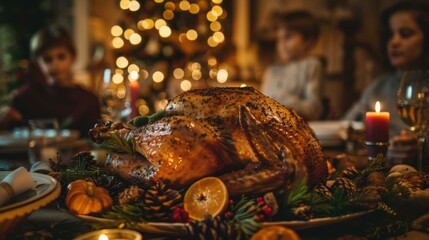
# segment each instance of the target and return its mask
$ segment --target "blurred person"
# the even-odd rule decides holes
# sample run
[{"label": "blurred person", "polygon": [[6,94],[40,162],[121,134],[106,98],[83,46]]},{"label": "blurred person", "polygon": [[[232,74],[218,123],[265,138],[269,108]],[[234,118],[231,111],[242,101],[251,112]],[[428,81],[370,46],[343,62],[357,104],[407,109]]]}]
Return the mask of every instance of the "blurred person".
[{"label": "blurred person", "polygon": [[279,62],[269,67],[265,72],[261,86],[261,91],[265,94],[287,107],[292,108],[301,116],[306,120],[315,120],[320,118],[323,111],[321,96],[322,94],[322,82],[323,70],[321,62],[317,57],[311,56],[310,52],[316,44],[319,34],[319,26],[316,19],[309,13],[305,11],[299,10],[278,16],[279,23],[276,30],[276,52],[278,56]]},{"label": "blurred person", "polygon": [[397,113],[396,96],[403,71],[416,69],[429,68],[429,5],[421,2],[399,2],[383,11],[381,19],[383,34],[382,50],[387,58],[388,62],[393,71],[391,73],[379,78],[370,85],[363,93],[360,99],[345,115],[345,120],[355,120],[359,118],[363,118],[367,111],[373,111],[376,101],[381,101],[383,110],[390,113],[390,134],[391,138],[388,155],[392,162],[409,162],[416,158],[417,152],[417,141],[413,134],[408,131],[409,127],[405,124]]},{"label": "blurred person", "polygon": [[100,119],[100,107],[98,98],[93,94],[74,84],[73,77],[72,66],[76,56],[76,51],[71,37],[65,28],[57,26],[50,26],[40,30],[32,36],[30,43],[31,60],[28,81],[14,92],[10,104],[1,110],[0,117],[0,126],[4,129],[12,129],[13,127],[26,126],[29,119],[52,118],[56,118],[60,123],[60,127],[64,129],[72,129],[79,130],[82,137],[87,136],[88,130]]}]

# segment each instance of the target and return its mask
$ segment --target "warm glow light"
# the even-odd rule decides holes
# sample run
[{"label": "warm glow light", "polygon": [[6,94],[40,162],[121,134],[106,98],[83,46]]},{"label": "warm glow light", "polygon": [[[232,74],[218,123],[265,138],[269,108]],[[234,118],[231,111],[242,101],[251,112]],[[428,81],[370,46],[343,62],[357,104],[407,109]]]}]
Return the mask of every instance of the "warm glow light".
[{"label": "warm glow light", "polygon": [[148,106],[146,105],[142,105],[138,107],[139,114],[143,116],[146,116],[149,112],[150,111]]},{"label": "warm glow light", "polygon": [[180,79],[183,78],[185,74],[183,69],[179,68],[177,68],[173,71],[173,75],[176,79]]},{"label": "warm glow light", "polygon": [[168,104],[168,100],[167,99],[163,99],[159,101],[158,105],[160,109],[164,109],[167,104]]},{"label": "warm glow light", "polygon": [[200,80],[202,76],[202,75],[201,71],[197,70],[193,71],[192,70],[192,75],[191,75],[194,80]]},{"label": "warm glow light", "polygon": [[209,72],[209,74],[210,78],[215,79],[217,74],[216,69],[211,69]]},{"label": "warm glow light", "polygon": [[214,13],[213,11],[209,11],[206,16],[208,20],[212,22],[217,20],[218,16],[214,14]]},{"label": "warm glow light", "polygon": [[140,70],[138,66],[135,64],[130,64],[127,69],[128,73],[131,73],[133,71],[137,71],[138,72]]},{"label": "warm glow light", "polygon": [[108,236],[104,234],[100,234],[99,238],[97,239],[100,240],[109,240]]},{"label": "warm glow light", "polygon": [[130,81],[134,81],[138,80],[139,76],[138,72],[136,71],[131,71],[131,72],[128,77],[128,78]]},{"label": "warm glow light", "polygon": [[118,86],[117,93],[118,94],[116,94],[119,99],[121,99],[125,97],[126,95],[126,88],[124,86],[120,86],[119,88]]},{"label": "warm glow light", "polygon": [[201,64],[197,62],[195,62],[191,64],[191,69],[194,70],[200,70],[201,68]]},{"label": "warm glow light", "polygon": [[169,20],[173,19],[174,17],[174,12],[171,10],[165,10],[163,13],[163,15],[164,19]]},{"label": "warm glow light", "polygon": [[123,31],[123,30],[120,26],[116,25],[115,25],[111,28],[111,32],[112,36],[118,37],[118,36],[122,35]]},{"label": "warm glow light", "polygon": [[125,68],[127,67],[129,63],[127,59],[125,57],[121,56],[122,57],[118,57],[116,61],[116,65],[120,68]]},{"label": "warm glow light", "polygon": [[112,82],[115,84],[119,84],[123,82],[124,78],[122,74],[116,73],[112,76]]},{"label": "warm glow light", "polygon": [[130,1],[128,0],[121,0],[120,3],[120,8],[124,10],[128,9],[129,7]]},{"label": "warm glow light", "polygon": [[124,42],[122,38],[118,37],[116,37],[112,39],[112,46],[117,49],[122,48],[124,46]]},{"label": "warm glow light", "polygon": [[130,29],[126,29],[124,33],[124,35],[125,39],[129,40],[131,35],[134,33],[134,30]]},{"label": "warm glow light", "polygon": [[216,47],[218,44],[218,42],[214,40],[213,36],[212,36],[208,38],[207,42],[210,47]]},{"label": "warm glow light", "polygon": [[164,38],[166,38],[170,36],[172,31],[171,31],[170,27],[166,26],[162,26],[159,30],[159,35]]},{"label": "warm glow light", "polygon": [[145,19],[138,22],[138,28],[142,30],[145,29],[152,29],[154,26],[154,21],[151,19]]},{"label": "warm glow light", "polygon": [[218,4],[222,3],[222,0],[212,0],[213,3]]},{"label": "warm glow light", "polygon": [[149,74],[146,70],[142,69],[141,71],[141,75],[143,79],[147,79],[149,75]]},{"label": "warm glow light", "polygon": [[243,84],[240,85],[240,87],[247,87],[247,85],[243,83]]},{"label": "warm glow light", "polygon": [[198,33],[193,29],[191,29],[187,31],[186,36],[188,39],[192,41],[197,39],[198,35]]},{"label": "warm glow light", "polygon": [[217,81],[220,83],[224,83],[226,82],[228,78],[228,74],[227,70],[223,69],[220,69],[217,74]]},{"label": "warm glow light", "polygon": [[159,83],[163,81],[164,79],[164,75],[163,73],[159,71],[155,71],[152,76],[153,80],[155,83]]},{"label": "warm glow light", "polygon": [[184,0],[179,3],[179,7],[182,11],[186,11],[189,10],[190,6],[190,3],[188,1]]},{"label": "warm glow light", "polygon": [[165,0],[155,0],[153,1],[157,3],[161,3]]},{"label": "warm glow light", "polygon": [[210,29],[215,32],[218,31],[222,30],[221,29],[221,23],[218,21],[213,21],[210,25]]},{"label": "warm glow light", "polygon": [[213,67],[214,66],[217,64],[217,61],[215,57],[209,57],[208,61],[208,65]]},{"label": "warm glow light", "polygon": [[130,43],[134,45],[136,45],[140,43],[141,43],[142,39],[142,38],[138,33],[134,33],[130,35]]},{"label": "warm glow light", "polygon": [[129,10],[132,11],[138,11],[140,8],[140,3],[138,1],[134,0],[135,1],[131,1],[129,4]]},{"label": "warm glow light", "polygon": [[180,85],[180,86],[183,91],[187,91],[191,89],[192,87],[192,85],[190,81],[188,80],[183,80]]},{"label": "warm glow light", "polygon": [[197,14],[200,10],[200,8],[198,4],[192,3],[194,4],[191,4],[189,8],[189,12],[192,14]]},{"label": "warm glow light", "polygon": [[159,30],[160,28],[167,25],[166,21],[162,19],[157,19],[155,22],[155,28]]},{"label": "warm glow light", "polygon": [[220,16],[223,14],[223,10],[222,7],[221,7],[217,5],[215,7],[214,5],[211,11],[213,12],[213,14],[219,17]]},{"label": "warm glow light", "polygon": [[213,35],[214,42],[215,40],[218,44],[219,43],[223,42],[225,38],[223,33],[221,32],[215,32]]},{"label": "warm glow light", "polygon": [[166,2],[164,7],[166,8],[164,9],[170,9],[168,10],[174,11],[175,9],[175,4],[172,2]]},{"label": "warm glow light", "polygon": [[378,114],[381,110],[381,105],[379,101],[377,101],[375,105],[375,110]]},{"label": "warm glow light", "polygon": [[187,38],[187,35],[185,33],[181,33],[180,35],[179,33],[179,42],[183,43]]}]

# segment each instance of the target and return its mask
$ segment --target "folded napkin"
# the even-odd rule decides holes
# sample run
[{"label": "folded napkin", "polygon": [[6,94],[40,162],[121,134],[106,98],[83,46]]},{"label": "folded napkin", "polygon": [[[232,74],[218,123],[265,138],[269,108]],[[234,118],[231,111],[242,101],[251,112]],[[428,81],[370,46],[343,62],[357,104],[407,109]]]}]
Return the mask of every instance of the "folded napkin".
[{"label": "folded napkin", "polygon": [[45,161],[38,161],[31,165],[30,172],[40,173],[45,174],[47,174],[53,171],[49,163]]},{"label": "folded napkin", "polygon": [[21,167],[8,174],[0,183],[0,206],[4,205],[9,201],[15,196],[23,193],[35,187],[35,184],[30,173],[23,167]]}]

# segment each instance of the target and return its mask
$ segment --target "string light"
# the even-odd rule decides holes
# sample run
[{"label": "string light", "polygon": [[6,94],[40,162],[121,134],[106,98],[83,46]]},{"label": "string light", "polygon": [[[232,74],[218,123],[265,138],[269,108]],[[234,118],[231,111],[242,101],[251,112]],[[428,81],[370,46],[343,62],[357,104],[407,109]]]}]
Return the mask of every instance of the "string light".
[{"label": "string light", "polygon": [[112,46],[117,49],[122,48],[124,46],[124,42],[122,38],[118,37],[116,37],[112,39]]},{"label": "string light", "polygon": [[140,8],[140,3],[138,1],[134,0],[130,2],[128,7],[130,11],[133,11],[134,12],[139,10]]},{"label": "string light", "polygon": [[170,27],[166,26],[162,26],[159,30],[159,35],[164,38],[166,38],[170,36],[172,31],[171,31]]},{"label": "string light", "polygon": [[184,69],[178,68],[176,68],[173,72],[173,76],[177,79],[181,79],[183,78],[185,74],[183,70]]},{"label": "string light", "polygon": [[220,83],[224,83],[226,82],[228,78],[228,74],[227,70],[223,69],[220,69],[217,73],[217,81]]},{"label": "string light", "polygon": [[129,40],[131,35],[135,32],[134,31],[133,29],[126,29],[124,33],[124,35],[125,39]]},{"label": "string light", "polygon": [[190,3],[188,1],[184,0],[182,0],[179,4],[179,6],[180,10],[185,11],[189,10],[190,6]]},{"label": "string light", "polygon": [[137,33],[133,33],[130,35],[130,39],[129,39],[131,44],[136,45],[140,44],[142,40],[142,37]]},{"label": "string light", "polygon": [[162,27],[167,25],[166,21],[162,19],[157,19],[155,22],[155,28],[158,30]]},{"label": "string light", "polygon": [[193,30],[195,29],[191,29],[187,31],[186,35],[187,39],[191,40],[192,41],[197,39],[198,38],[198,34],[197,31]]},{"label": "string light", "polygon": [[123,34],[123,30],[120,26],[116,25],[115,25],[111,28],[111,32],[112,36],[113,36],[117,37],[122,35]]},{"label": "string light", "polygon": [[191,4],[189,8],[189,12],[192,14],[198,14],[200,10],[200,8],[198,4],[192,3],[194,4]]},{"label": "string light", "polygon": [[121,56],[117,58],[116,63],[117,67],[121,68],[125,68],[127,67],[129,63],[127,59],[128,58],[123,57],[125,56]]},{"label": "string light", "polygon": [[181,90],[185,91],[189,91],[192,87],[192,85],[190,81],[188,80],[183,80],[180,85],[181,89]]},{"label": "string light", "polygon": [[164,74],[161,72],[159,71],[157,71],[153,73],[152,77],[154,82],[157,83],[161,83],[164,79]]}]

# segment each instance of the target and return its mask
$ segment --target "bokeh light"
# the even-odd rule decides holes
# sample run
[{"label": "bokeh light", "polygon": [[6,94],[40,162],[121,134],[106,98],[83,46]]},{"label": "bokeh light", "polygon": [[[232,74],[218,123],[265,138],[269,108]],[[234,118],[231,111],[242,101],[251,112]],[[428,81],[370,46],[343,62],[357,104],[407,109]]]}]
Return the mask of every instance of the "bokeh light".
[{"label": "bokeh light", "polygon": [[130,35],[130,43],[134,45],[136,45],[140,43],[141,43],[142,39],[142,38],[138,33],[134,33]]},{"label": "bokeh light", "polygon": [[136,71],[131,71],[129,75],[128,74],[128,78],[131,82],[134,81],[138,80],[139,76],[138,72]]},{"label": "bokeh light", "polygon": [[214,21],[210,23],[210,28],[213,32],[220,31],[222,26],[221,27],[221,23],[218,21]]},{"label": "bokeh light", "polygon": [[138,1],[134,0],[130,2],[129,5],[129,10],[134,12],[139,10],[140,8],[140,3]]},{"label": "bokeh light", "polygon": [[192,85],[190,81],[188,80],[183,80],[180,85],[181,89],[181,90],[185,91],[189,91],[192,87]]},{"label": "bokeh light", "polygon": [[115,25],[111,28],[111,32],[112,36],[113,36],[117,37],[122,35],[123,34],[123,30],[119,25]]},{"label": "bokeh light", "polygon": [[162,26],[159,30],[159,35],[164,38],[166,38],[170,36],[172,32],[170,28],[171,27],[166,26]]},{"label": "bokeh light", "polygon": [[146,19],[139,21],[137,25],[140,30],[146,30],[144,29],[148,30],[153,28],[154,26],[155,25],[153,20],[148,18],[149,19]]},{"label": "bokeh light", "polygon": [[208,38],[207,42],[210,47],[216,47],[218,44],[218,42],[214,40],[213,36],[212,36]]},{"label": "bokeh light", "polygon": [[165,10],[163,13],[163,15],[164,19],[169,20],[173,19],[174,17],[174,12],[171,10]]},{"label": "bokeh light", "polygon": [[222,7],[221,7],[217,5],[215,7],[214,5],[211,11],[211,13],[212,11],[214,15],[218,17],[222,15],[223,14],[223,10]]},{"label": "bokeh light", "polygon": [[189,12],[192,14],[198,14],[200,10],[200,8],[198,4],[192,3],[194,4],[191,4],[189,8]]},{"label": "bokeh light", "polygon": [[112,77],[112,81],[114,84],[118,84],[122,83],[124,79],[123,75],[119,73],[115,73]]},{"label": "bokeh light", "polygon": [[157,19],[155,22],[155,28],[159,30],[160,28],[167,25],[166,21],[163,19]]},{"label": "bokeh light", "polygon": [[122,38],[118,37],[116,37],[112,39],[112,46],[117,49],[122,48],[124,46],[124,42]]},{"label": "bokeh light", "polygon": [[152,76],[153,80],[155,83],[159,83],[163,81],[164,79],[165,78],[163,73],[159,71],[155,71]]},{"label": "bokeh light", "polygon": [[225,39],[224,34],[221,32],[215,32],[213,35],[214,42],[215,41],[218,43],[222,43]]},{"label": "bokeh light", "polygon": [[182,0],[179,4],[179,6],[180,10],[185,11],[189,10],[190,6],[190,3],[188,1],[184,0]]},{"label": "bokeh light", "polygon": [[129,63],[127,59],[128,58],[123,57],[125,56],[121,56],[117,58],[116,63],[117,67],[121,68],[125,68],[127,67]]},{"label": "bokeh light", "polygon": [[228,77],[228,73],[226,69],[220,69],[217,74],[217,81],[220,83],[225,83],[227,81]]},{"label": "bokeh light", "polygon": [[124,10],[128,9],[129,7],[130,1],[128,0],[121,0],[120,3],[120,8]]},{"label": "bokeh light", "polygon": [[139,114],[143,116],[146,116],[150,111],[149,107],[146,105],[140,105],[138,108]]},{"label": "bokeh light", "polygon": [[186,36],[188,39],[192,41],[197,39],[198,35],[197,31],[193,29],[191,29],[187,31]]},{"label": "bokeh light", "polygon": [[180,68],[176,68],[175,70],[174,68],[173,75],[176,79],[181,79],[183,78],[185,74],[184,70]]},{"label": "bokeh light", "polygon": [[133,29],[126,29],[124,33],[124,35],[125,39],[129,40],[131,35],[134,33],[135,33]]},{"label": "bokeh light", "polygon": [[166,10],[167,9],[173,11],[174,11],[176,6],[175,5],[173,2],[166,2],[164,6]]}]

